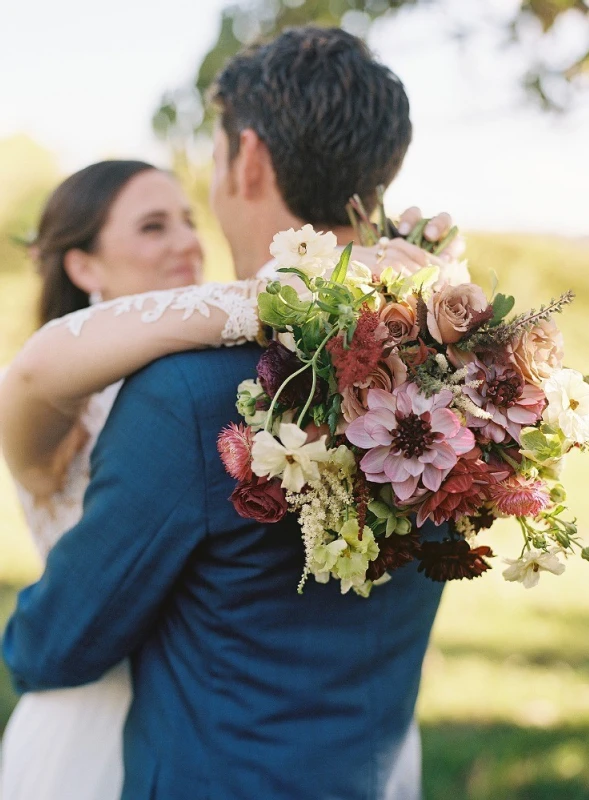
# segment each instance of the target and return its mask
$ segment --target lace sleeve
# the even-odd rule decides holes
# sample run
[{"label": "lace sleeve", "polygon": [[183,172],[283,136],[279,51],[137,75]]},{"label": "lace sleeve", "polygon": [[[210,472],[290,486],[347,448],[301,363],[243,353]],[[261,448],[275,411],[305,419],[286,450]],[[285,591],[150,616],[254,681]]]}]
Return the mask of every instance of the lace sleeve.
[{"label": "lace sleeve", "polygon": [[210,318],[210,308],[216,308],[227,314],[227,320],[222,330],[219,345],[232,346],[257,339],[259,331],[259,322],[257,310],[257,297],[268,282],[264,279],[253,279],[234,282],[230,284],[208,283],[201,286],[193,285],[176,289],[150,292],[137,295],[120,297],[69,314],[59,319],[49,322],[45,327],[65,326],[75,336],[80,336],[84,325],[98,313],[111,311],[115,317],[131,311],[140,312],[141,321],[147,323],[158,321],[169,310],[183,312],[182,319],[187,321],[195,312],[206,318]]}]

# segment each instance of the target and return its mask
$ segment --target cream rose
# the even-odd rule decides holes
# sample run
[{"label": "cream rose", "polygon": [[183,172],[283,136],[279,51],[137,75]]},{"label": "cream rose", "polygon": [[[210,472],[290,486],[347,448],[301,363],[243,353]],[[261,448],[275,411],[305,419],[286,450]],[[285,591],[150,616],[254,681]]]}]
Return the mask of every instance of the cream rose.
[{"label": "cream rose", "polygon": [[432,295],[427,303],[427,322],[429,331],[435,340],[443,344],[452,344],[460,340],[479,320],[481,315],[488,307],[488,302],[481,288],[475,284],[468,283],[455,286],[446,285]]},{"label": "cream rose", "polygon": [[561,369],[564,355],[564,344],[562,334],[553,320],[549,319],[540,322],[528,331],[524,331],[513,340],[508,349],[511,360],[525,379],[531,383],[541,386],[544,380],[548,379],[556,369]]}]

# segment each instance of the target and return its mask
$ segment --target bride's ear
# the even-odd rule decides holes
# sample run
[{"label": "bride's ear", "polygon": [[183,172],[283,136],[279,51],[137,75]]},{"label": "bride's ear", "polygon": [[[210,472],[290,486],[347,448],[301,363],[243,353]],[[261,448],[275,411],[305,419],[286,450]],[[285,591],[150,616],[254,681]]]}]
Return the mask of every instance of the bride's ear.
[{"label": "bride's ear", "polygon": [[64,269],[73,284],[88,294],[102,290],[99,274],[91,255],[80,249],[76,248],[72,248],[65,253],[63,260]]},{"label": "bride's ear", "polygon": [[238,159],[236,164],[237,170],[236,176],[238,187],[242,196],[249,200],[258,199],[264,192],[266,187],[274,182],[275,178],[272,162],[267,146],[253,129],[247,128],[240,133],[240,141]]}]

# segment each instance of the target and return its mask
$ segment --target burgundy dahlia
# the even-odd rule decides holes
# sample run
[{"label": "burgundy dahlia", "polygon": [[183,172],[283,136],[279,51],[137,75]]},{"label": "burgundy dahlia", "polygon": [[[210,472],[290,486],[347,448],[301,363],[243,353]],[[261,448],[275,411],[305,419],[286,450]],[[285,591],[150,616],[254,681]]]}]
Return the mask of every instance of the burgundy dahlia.
[{"label": "burgundy dahlia", "polygon": [[487,507],[480,508],[475,515],[469,516],[469,521],[473,527],[475,533],[477,533],[484,529],[490,529],[497,519],[496,515]]},{"label": "burgundy dahlia", "polygon": [[[257,374],[264,392],[271,398],[275,396],[281,386],[288,377],[304,366],[296,354],[278,341],[272,341],[262,355],[257,366]],[[312,369],[307,369],[287,384],[278,401],[283,405],[294,407],[305,403],[311,390],[312,382]],[[323,391],[323,382],[319,380],[313,402],[320,402]]]},{"label": "burgundy dahlia", "polygon": [[388,537],[378,539],[379,551],[378,557],[369,564],[366,575],[369,580],[374,581],[383,576],[385,572],[395,570],[412,561],[419,556],[420,548],[420,538],[417,533],[413,532],[405,535],[392,534]]},{"label": "burgundy dahlia", "polygon": [[430,541],[422,543],[418,572],[424,572],[427,577],[435,581],[444,581],[466,579],[471,579],[479,576],[492,567],[482,557],[493,557],[493,551],[487,546],[482,546],[472,549],[464,539],[448,539],[441,542]]},{"label": "burgundy dahlia", "polygon": [[429,517],[437,526],[449,520],[455,520],[462,516],[473,516],[490,497],[490,489],[509,474],[506,470],[501,471],[495,467],[484,462],[480,457],[480,448],[475,448],[460,459],[448,474],[437,491],[428,495],[419,508],[416,522],[420,528]]}]

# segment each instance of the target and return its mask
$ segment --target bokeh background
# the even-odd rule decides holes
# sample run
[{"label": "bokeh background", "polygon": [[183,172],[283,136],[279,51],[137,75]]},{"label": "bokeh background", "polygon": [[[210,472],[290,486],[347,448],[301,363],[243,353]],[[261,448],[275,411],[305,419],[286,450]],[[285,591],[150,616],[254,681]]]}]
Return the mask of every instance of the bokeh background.
[{"label": "bokeh background", "polygon": [[[84,11],[74,0],[35,1],[3,10],[0,37],[0,364],[6,364],[33,330],[37,279],[21,242],[33,233],[41,205],[55,184],[69,172],[106,157],[140,157],[175,169],[193,200],[207,255],[207,278],[230,280],[232,273],[227,250],[206,204],[210,171],[210,118],[202,99],[214,73],[244,41],[299,23],[339,24],[366,38],[380,58],[402,77],[411,99],[415,136],[402,172],[386,196],[391,215],[415,203],[428,215],[449,209],[467,237],[469,262],[475,279],[488,288],[495,270],[503,292],[516,294],[519,307],[536,306],[571,287],[578,297],[560,321],[567,343],[567,365],[588,373],[589,315],[589,7],[585,0],[259,0],[228,7],[226,0],[170,0],[158,5],[132,0],[106,0]],[[480,580],[447,586],[425,666],[419,711],[423,727],[425,800],[583,800],[589,796],[589,563],[570,563],[563,577],[544,576],[534,591],[503,582],[500,563]],[[0,626],[10,611],[17,589],[38,576],[40,567],[4,466],[0,463]],[[565,469],[570,507],[589,543],[589,464],[576,454]],[[485,539],[503,553],[518,553],[517,531],[500,523]],[[0,672],[0,728],[16,700],[5,672]]]}]

